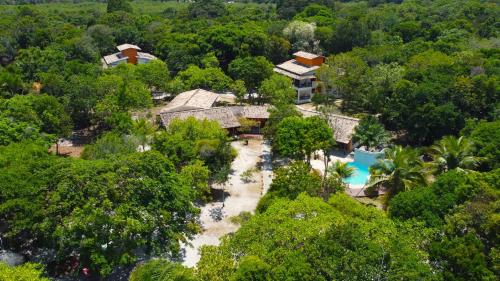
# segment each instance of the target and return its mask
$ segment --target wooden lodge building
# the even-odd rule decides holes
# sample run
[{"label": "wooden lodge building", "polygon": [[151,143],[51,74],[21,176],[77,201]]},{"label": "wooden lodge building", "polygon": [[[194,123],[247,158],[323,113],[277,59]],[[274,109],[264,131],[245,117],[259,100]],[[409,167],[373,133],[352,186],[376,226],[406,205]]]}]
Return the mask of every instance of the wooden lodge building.
[{"label": "wooden lodge building", "polygon": [[135,45],[129,44],[124,44],[117,46],[119,52],[109,55],[105,56],[101,59],[104,68],[113,67],[123,63],[129,63],[134,65],[147,63],[152,60],[157,59],[155,56],[148,53],[140,52],[141,48]]},{"label": "wooden lodge building", "polygon": [[294,59],[292,59],[277,65],[273,70],[275,72],[286,76],[292,79],[293,86],[297,94],[296,103],[299,104],[311,102],[312,97],[318,89],[316,71],[324,62],[325,58],[322,56],[302,51],[294,53]]}]

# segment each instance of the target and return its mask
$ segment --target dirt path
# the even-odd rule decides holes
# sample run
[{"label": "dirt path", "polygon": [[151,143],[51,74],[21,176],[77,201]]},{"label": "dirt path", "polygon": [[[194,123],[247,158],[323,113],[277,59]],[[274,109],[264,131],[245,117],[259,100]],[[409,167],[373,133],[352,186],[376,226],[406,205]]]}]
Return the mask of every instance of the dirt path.
[{"label": "dirt path", "polygon": [[[190,267],[195,266],[200,257],[198,250],[199,247],[205,245],[218,245],[220,237],[228,233],[236,231],[240,226],[229,221],[231,217],[239,215],[243,211],[253,212],[260,198],[268,189],[272,179],[272,172],[270,151],[270,147],[261,140],[250,140],[248,145],[244,145],[242,141],[232,143],[232,146],[238,151],[238,155],[232,164],[232,173],[224,188],[228,195],[225,199],[224,207],[222,208],[223,216],[222,220],[214,220],[212,213],[222,207],[222,202],[214,202],[207,204],[201,208],[200,220],[204,231],[198,235],[190,242],[191,246],[184,245],[185,257],[183,264]],[[256,167],[257,163],[262,161],[262,169],[253,174],[251,182],[246,183],[241,180],[240,175],[249,169]]]}]

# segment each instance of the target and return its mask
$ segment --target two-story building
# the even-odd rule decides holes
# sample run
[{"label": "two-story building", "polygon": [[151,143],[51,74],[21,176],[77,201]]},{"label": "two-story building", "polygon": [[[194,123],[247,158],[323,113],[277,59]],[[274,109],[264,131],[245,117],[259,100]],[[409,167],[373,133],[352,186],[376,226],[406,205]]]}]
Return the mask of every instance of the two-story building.
[{"label": "two-story building", "polygon": [[134,65],[140,64],[147,63],[152,60],[157,59],[155,56],[148,53],[140,52],[141,48],[135,45],[129,44],[123,44],[116,47],[119,51],[119,52],[109,55],[103,57],[102,61],[105,68],[110,67],[114,67],[120,64],[125,63],[136,64]]},{"label": "two-story building", "polygon": [[316,70],[324,63],[325,59],[323,56],[318,55],[302,51],[300,51],[293,54],[295,58],[278,65],[274,68],[274,72],[290,77],[293,81],[293,86],[297,93],[297,97],[296,102],[297,104],[310,102],[317,89],[317,85]]}]

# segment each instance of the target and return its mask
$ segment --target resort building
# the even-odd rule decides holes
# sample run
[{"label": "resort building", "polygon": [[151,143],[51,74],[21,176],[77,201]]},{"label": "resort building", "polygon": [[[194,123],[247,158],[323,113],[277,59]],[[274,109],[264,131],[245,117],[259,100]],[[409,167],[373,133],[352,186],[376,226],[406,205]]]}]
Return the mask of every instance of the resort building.
[{"label": "resort building", "polygon": [[245,118],[257,121],[259,122],[259,126],[251,130],[258,134],[269,117],[268,106],[230,106],[222,107],[216,105],[222,103],[226,103],[227,95],[215,93],[201,89],[197,89],[178,94],[170,103],[161,110],[158,117],[162,126],[168,127],[171,121],[175,119],[179,119],[183,120],[192,117],[202,120],[205,119],[218,122],[222,128],[226,129],[232,134],[236,134],[237,130],[241,125],[239,121],[240,118]]},{"label": "resort building", "polygon": [[219,94],[205,90],[201,89],[196,89],[194,90],[187,91],[179,94],[163,108],[162,108],[160,112],[168,112],[187,111],[192,110],[207,109],[212,108],[219,97]]},{"label": "resort building", "polygon": [[[327,114],[327,120],[330,127],[333,131],[335,142],[339,145],[348,153],[353,152],[353,147],[352,136],[354,133],[356,127],[358,126],[360,119],[350,117],[342,115],[334,114]],[[304,117],[322,115],[322,113],[316,111],[306,110],[299,107],[298,108]]]},{"label": "resort building", "polygon": [[302,51],[300,51],[293,54],[295,58],[278,65],[274,68],[274,72],[290,77],[293,81],[293,86],[297,93],[297,97],[296,102],[297,104],[310,102],[317,89],[317,85],[316,70],[324,63],[325,59],[323,56],[318,55]]},{"label": "resort building", "polygon": [[[238,134],[237,129],[241,126],[240,119],[245,118],[252,120],[258,121],[258,126],[252,128],[251,133],[260,134],[262,129],[269,118],[269,105],[253,106],[255,105],[220,106],[220,100],[225,98],[224,94],[219,94],[201,89],[196,89],[178,94],[172,101],[161,110],[157,117],[159,123],[164,127],[168,127],[171,121],[175,119],[179,119],[183,120],[192,117],[202,120],[206,119],[218,122],[222,128],[226,129],[231,134]],[[333,114],[327,114],[326,116],[329,126],[333,129],[335,142],[339,145],[348,153],[352,152],[353,148],[352,138],[355,128],[359,123],[359,119],[341,115]],[[323,115],[322,113],[311,110],[306,110],[297,105],[297,109],[301,112],[304,117]]]},{"label": "resort building", "polygon": [[109,55],[103,57],[102,60],[104,68],[110,67],[114,67],[120,64],[125,63],[136,64],[134,65],[140,64],[147,63],[152,60],[157,59],[155,56],[148,53],[140,52],[141,48],[135,45],[129,44],[124,44],[117,46],[119,52]]}]

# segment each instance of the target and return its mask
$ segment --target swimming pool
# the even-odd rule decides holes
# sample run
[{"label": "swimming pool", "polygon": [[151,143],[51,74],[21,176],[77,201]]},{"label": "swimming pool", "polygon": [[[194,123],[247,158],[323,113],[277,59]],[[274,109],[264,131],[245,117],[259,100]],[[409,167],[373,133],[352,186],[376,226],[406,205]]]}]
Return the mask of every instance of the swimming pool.
[{"label": "swimming pool", "polygon": [[345,179],[344,182],[349,184],[358,185],[365,185],[368,180],[370,174],[369,171],[369,167],[360,163],[356,162],[349,162],[347,166],[352,167],[356,170],[352,176]]}]

